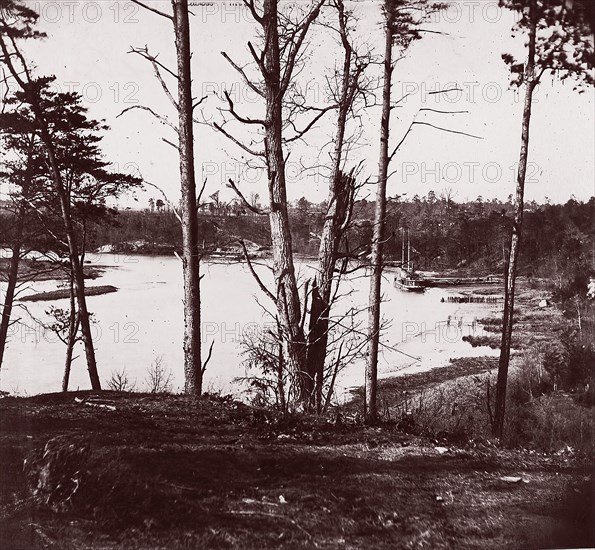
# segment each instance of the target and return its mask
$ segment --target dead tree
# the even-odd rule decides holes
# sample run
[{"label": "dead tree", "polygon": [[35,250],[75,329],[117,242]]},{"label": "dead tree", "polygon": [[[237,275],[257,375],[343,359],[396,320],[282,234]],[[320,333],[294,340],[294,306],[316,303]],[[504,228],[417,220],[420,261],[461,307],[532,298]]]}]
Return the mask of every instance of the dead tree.
[{"label": "dead tree", "polygon": [[298,376],[300,392],[299,400],[305,404],[308,400],[307,342],[303,324],[303,317],[293,259],[293,251],[288,212],[285,165],[286,161],[285,145],[302,137],[323,115],[335,106],[329,106],[319,111],[303,130],[288,138],[284,133],[287,124],[284,114],[284,101],[291,85],[299,54],[302,52],[309,29],[318,16],[324,0],[317,0],[310,8],[305,10],[302,18],[295,20],[279,14],[279,0],[263,0],[261,9],[256,6],[254,0],[243,0],[262,33],[262,49],[259,53],[250,41],[248,47],[260,77],[252,80],[243,68],[238,65],[223,52],[225,59],[238,71],[249,87],[263,99],[265,107],[264,119],[247,118],[239,114],[229,94],[225,94],[231,116],[241,123],[260,127],[263,131],[263,151],[245,145],[225,128],[223,124],[214,123],[214,127],[246,152],[264,159],[268,181],[268,215],[271,228],[275,289],[268,294],[274,299],[278,318],[282,331],[287,367]]},{"label": "dead tree", "polygon": [[[328,206],[320,238],[317,275],[312,284],[310,312],[307,343],[307,364],[308,374],[306,391],[310,397],[309,408],[321,412],[324,407],[323,388],[325,377],[325,362],[328,350],[329,332],[329,323],[332,305],[333,282],[337,279],[336,269],[341,242],[348,228],[352,213],[356,190],[356,170],[352,169],[348,174],[343,171],[347,155],[346,146],[349,138],[346,136],[348,120],[354,116],[355,103],[359,99],[366,99],[371,84],[364,80],[364,72],[372,60],[369,54],[361,55],[356,51],[350,39],[349,25],[354,17],[346,10],[342,0],[335,0],[332,4],[337,13],[338,26],[328,26],[338,34],[343,53],[343,64],[337,74],[338,88],[333,94],[337,107],[337,128],[333,143],[332,161],[329,184]],[[337,358],[333,365],[338,365],[341,359]]]},{"label": "dead tree", "polygon": [[[184,284],[184,356],[185,392],[198,397],[202,392],[203,369],[201,348],[200,250],[199,246],[196,180],[195,175],[193,113],[199,102],[195,102],[192,93],[190,34],[188,0],[171,0],[172,16],[137,0],[131,0],[136,4],[171,21],[174,29],[177,60],[177,72],[169,71],[145,50],[132,50],[142,55],[152,63],[155,73],[168,97],[173,104],[178,114],[178,128],[167,122],[178,134],[178,143],[173,145],[179,152],[180,183],[181,187],[182,257]],[[177,80],[177,102],[173,97],[161,75],[160,69],[165,69]],[[141,107],[163,121],[167,119],[146,107]]]}]

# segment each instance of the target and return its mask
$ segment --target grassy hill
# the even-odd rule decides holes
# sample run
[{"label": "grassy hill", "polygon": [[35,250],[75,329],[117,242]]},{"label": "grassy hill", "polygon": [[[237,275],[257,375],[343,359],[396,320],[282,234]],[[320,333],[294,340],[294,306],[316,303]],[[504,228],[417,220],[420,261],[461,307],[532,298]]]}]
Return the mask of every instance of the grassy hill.
[{"label": "grassy hill", "polygon": [[434,548],[508,548],[583,547],[592,545],[590,464],[562,455],[542,455],[520,450],[498,450],[487,443],[469,442],[464,446],[407,435],[389,424],[367,429],[355,420],[288,418],[212,395],[195,402],[187,397],[108,393],[95,396],[88,393],[0,399],[0,447],[2,467],[0,490],[0,538],[3,548],[103,548]]}]

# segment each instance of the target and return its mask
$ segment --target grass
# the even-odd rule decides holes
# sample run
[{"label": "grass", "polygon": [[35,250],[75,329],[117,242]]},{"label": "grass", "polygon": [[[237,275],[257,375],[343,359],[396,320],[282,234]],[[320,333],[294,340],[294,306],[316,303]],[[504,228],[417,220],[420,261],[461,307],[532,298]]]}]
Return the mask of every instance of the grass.
[{"label": "grass", "polygon": [[[4,548],[460,548],[535,548],[593,544],[588,518],[590,507],[589,464],[563,457],[497,449],[489,445],[449,446],[445,453],[430,440],[402,433],[389,423],[372,429],[353,422],[311,418],[283,417],[222,398],[208,397],[195,401],[185,397],[105,392],[98,403],[87,393],[75,394],[88,400],[83,404],[74,402],[74,394],[1,399],[0,403],[0,428],[2,469],[0,491],[0,537]],[[521,475],[528,483],[510,483],[500,479],[507,475]],[[115,411],[95,406],[109,402]]]}]

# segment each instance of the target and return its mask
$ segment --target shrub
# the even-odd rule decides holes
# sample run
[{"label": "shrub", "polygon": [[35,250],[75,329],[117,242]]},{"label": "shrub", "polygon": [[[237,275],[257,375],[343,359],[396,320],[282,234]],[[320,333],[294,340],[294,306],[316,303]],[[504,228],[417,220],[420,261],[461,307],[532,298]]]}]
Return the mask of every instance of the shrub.
[{"label": "shrub", "polygon": [[412,433],[435,436],[447,436],[452,439],[465,440],[479,436],[489,435],[490,425],[486,390],[491,381],[490,373],[468,376],[445,382],[408,397],[390,411],[395,417],[399,429]]},{"label": "shrub", "polygon": [[172,389],[173,374],[171,370],[167,370],[162,356],[156,356],[147,371],[146,383],[148,392],[153,393],[171,393]]},{"label": "shrub", "polygon": [[136,386],[136,382],[131,382],[128,377],[125,366],[120,370],[116,370],[112,371],[111,377],[107,384],[110,390],[121,392],[133,392]]},{"label": "shrub", "polygon": [[558,451],[567,447],[589,453],[593,451],[593,432],[595,424],[589,411],[581,401],[570,395],[550,391],[555,387],[551,376],[561,376],[565,371],[559,369],[560,352],[550,346],[542,354],[535,352],[513,362],[509,373],[506,412],[505,444],[512,446],[527,447],[546,452]]},{"label": "shrub", "polygon": [[517,404],[511,405],[508,412],[508,421],[506,431],[506,441],[507,445],[527,447],[546,452],[551,452],[571,449],[590,454],[595,450],[593,437],[595,424],[589,410],[566,395],[551,394],[541,396],[521,405]]},{"label": "shrub", "polygon": [[116,453],[98,445],[91,436],[57,436],[47,441],[44,446],[33,450],[25,460],[24,469],[29,488],[36,502],[56,512],[73,513],[78,516],[89,517],[114,525],[146,524],[147,517],[153,516],[163,519],[166,515],[175,513],[176,501],[168,501],[157,481],[150,491],[145,480],[133,466]]},{"label": "shrub", "polygon": [[551,384],[554,391],[560,389],[567,391],[584,392],[594,383],[595,353],[592,347],[581,343],[575,331],[565,331],[562,336],[562,342],[549,345],[546,349],[543,359],[543,365],[551,379]]}]

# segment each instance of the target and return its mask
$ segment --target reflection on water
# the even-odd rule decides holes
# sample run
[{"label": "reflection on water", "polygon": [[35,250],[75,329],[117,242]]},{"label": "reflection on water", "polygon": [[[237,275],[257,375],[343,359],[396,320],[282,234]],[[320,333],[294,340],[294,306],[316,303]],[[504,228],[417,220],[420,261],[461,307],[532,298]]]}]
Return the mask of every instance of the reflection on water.
[{"label": "reflection on water", "polygon": [[[181,344],[183,331],[181,262],[176,257],[154,257],[102,254],[89,257],[93,265],[109,266],[102,276],[88,285],[113,285],[119,289],[117,293],[88,297],[88,304],[94,319],[93,327],[98,365],[104,385],[114,371],[124,369],[140,391],[145,387],[146,369],[158,355],[173,373],[175,390],[183,388],[183,361]],[[441,303],[447,292],[440,289],[429,289],[423,294],[407,293],[394,289],[388,277],[383,286],[384,295],[383,314],[389,325],[383,335],[379,371],[380,377],[422,370],[445,364],[453,357],[496,354],[488,348],[473,348],[460,339],[467,334],[476,334],[482,328],[473,322],[491,309],[489,305]],[[233,379],[245,374],[242,364],[241,335],[272,323],[266,312],[273,309],[261,293],[244,264],[203,264],[202,302],[203,356],[214,340],[213,355],[205,375],[205,390],[239,393],[242,389]],[[30,394],[60,390],[65,347],[53,333],[42,329],[18,307],[15,312],[23,321],[12,327],[4,365],[0,373],[0,388],[5,391]],[[337,311],[343,313],[355,308],[354,321],[366,323],[363,309],[368,297],[368,278],[359,273],[352,276],[341,291],[344,297]],[[338,384],[339,392],[363,384],[363,361],[353,361],[341,374]],[[82,347],[79,343],[71,377],[71,389],[89,389]],[[34,317],[45,318],[50,302],[35,302],[26,305]],[[45,281],[33,284],[34,291],[52,290],[57,287],[56,281]],[[313,273],[313,267],[301,262],[299,269],[302,280]],[[270,282],[273,276],[265,265],[258,268],[263,280]],[[67,307],[66,299],[53,302],[56,307]]]}]

